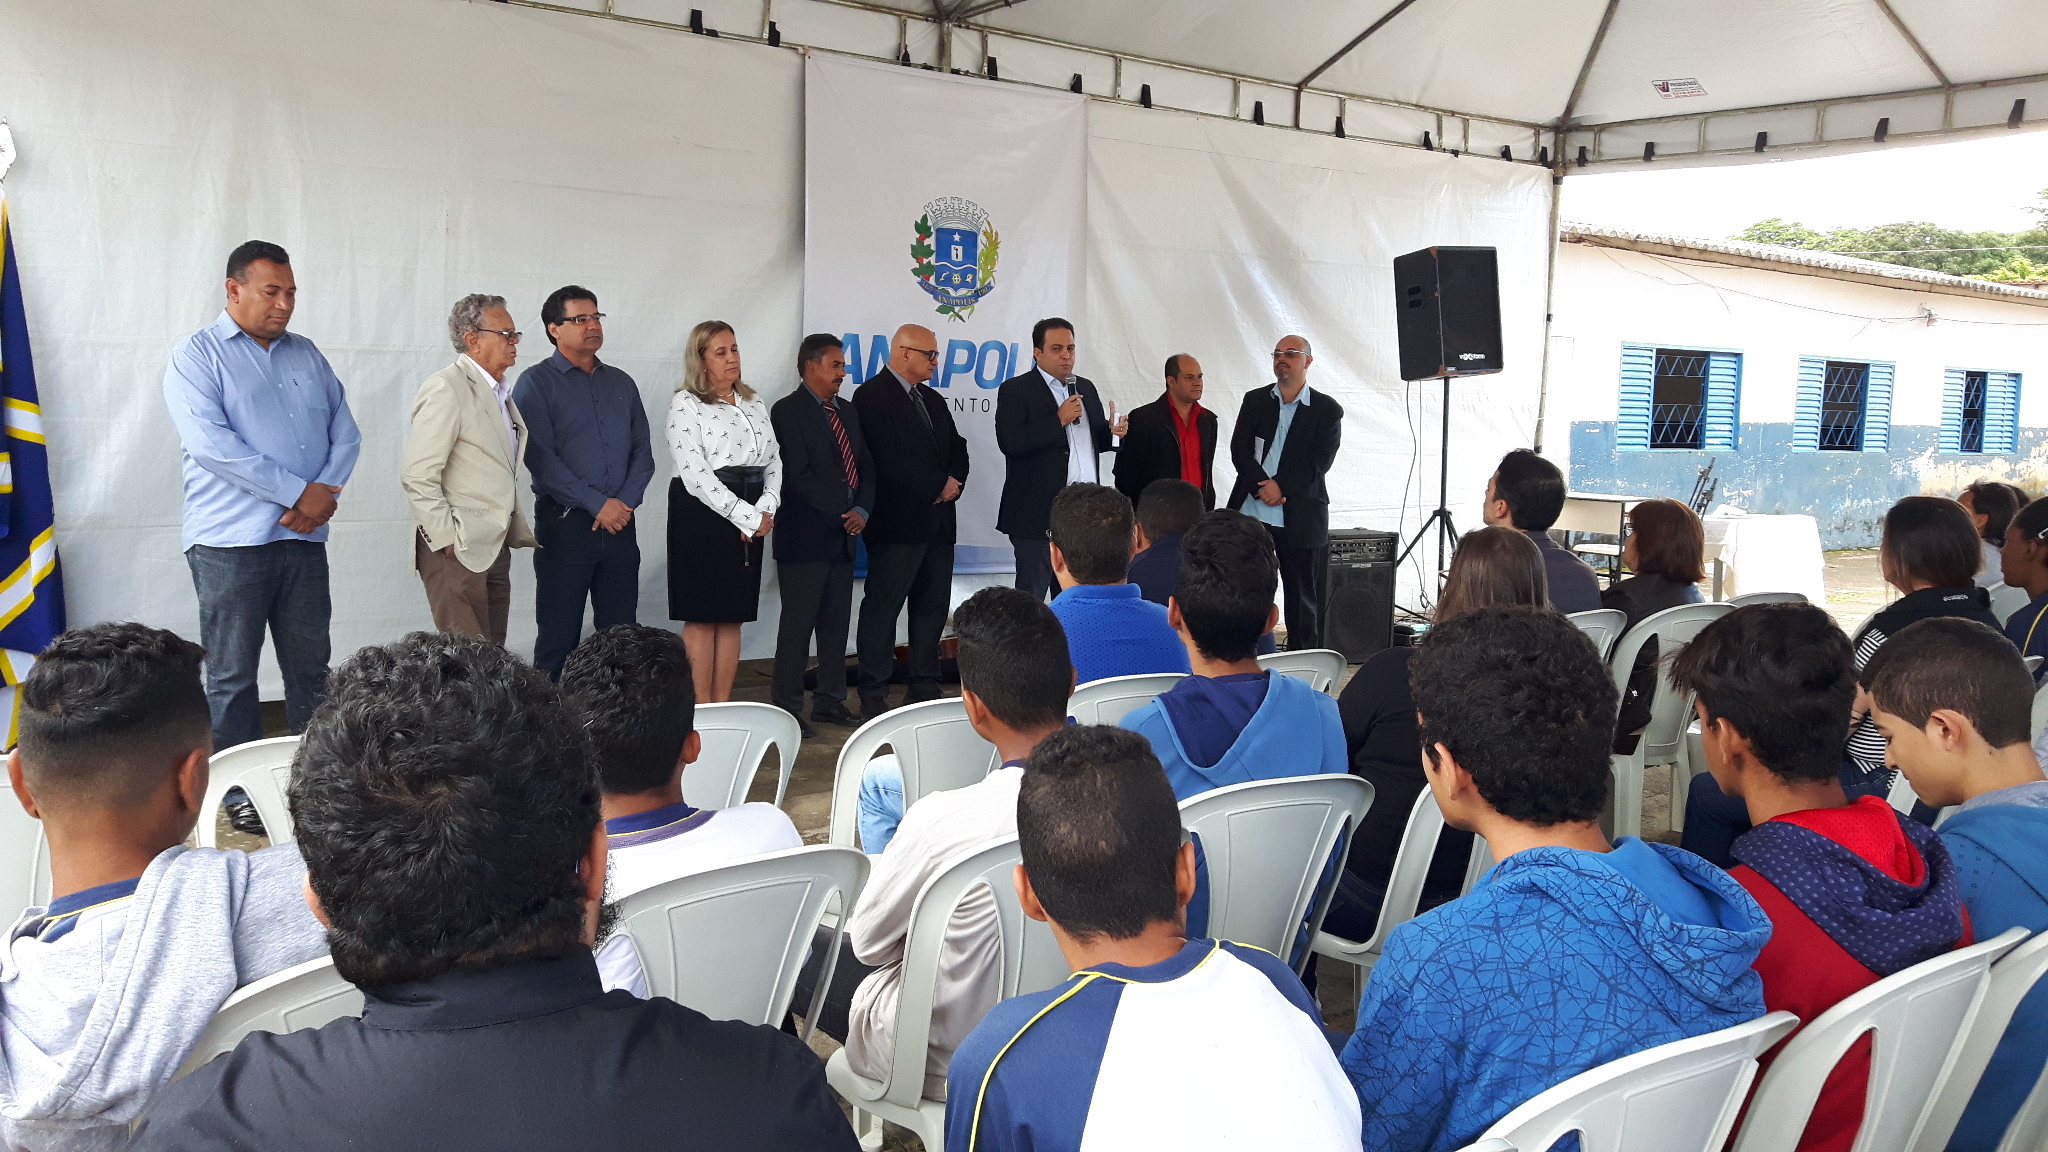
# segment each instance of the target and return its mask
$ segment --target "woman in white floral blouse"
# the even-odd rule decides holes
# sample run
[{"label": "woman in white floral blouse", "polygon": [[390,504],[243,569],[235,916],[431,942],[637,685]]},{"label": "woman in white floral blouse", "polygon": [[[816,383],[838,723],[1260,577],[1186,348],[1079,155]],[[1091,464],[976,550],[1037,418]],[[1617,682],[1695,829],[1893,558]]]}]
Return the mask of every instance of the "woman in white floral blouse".
[{"label": "woman in white floral blouse", "polygon": [[779,504],[782,464],[767,409],[741,377],[741,360],[733,328],[723,321],[706,321],[695,326],[686,343],[685,378],[673,397],[666,431],[678,474],[671,482],[667,537],[670,618],[681,621],[699,703],[728,701],[739,658],[742,623],[756,619],[764,544]]}]

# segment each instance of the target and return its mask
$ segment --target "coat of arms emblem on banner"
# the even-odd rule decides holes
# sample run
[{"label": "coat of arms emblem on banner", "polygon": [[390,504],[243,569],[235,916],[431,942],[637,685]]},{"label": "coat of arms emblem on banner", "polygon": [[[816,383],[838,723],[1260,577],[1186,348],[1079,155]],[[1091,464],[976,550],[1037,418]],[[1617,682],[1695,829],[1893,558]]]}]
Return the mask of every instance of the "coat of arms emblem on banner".
[{"label": "coat of arms emblem on banner", "polygon": [[938,313],[964,322],[981,300],[994,289],[1000,238],[981,206],[961,197],[943,197],[927,203],[915,225],[915,239],[910,251],[914,262],[912,271],[922,289],[936,301]]}]

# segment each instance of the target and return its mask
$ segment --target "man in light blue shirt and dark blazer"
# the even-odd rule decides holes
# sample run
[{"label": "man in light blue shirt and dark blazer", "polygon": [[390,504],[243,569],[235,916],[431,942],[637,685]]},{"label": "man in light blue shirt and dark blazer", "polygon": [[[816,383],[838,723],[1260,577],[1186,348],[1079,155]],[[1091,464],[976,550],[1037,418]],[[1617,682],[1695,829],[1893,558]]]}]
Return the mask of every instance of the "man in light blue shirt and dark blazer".
[{"label": "man in light blue shirt and dark blazer", "polygon": [[286,251],[271,242],[249,241],[235,249],[227,261],[226,308],[216,321],[180,342],[172,354],[164,382],[167,405],[181,441],[184,501],[182,541],[197,592],[215,750],[263,737],[256,681],[264,631],[268,627],[284,682],[289,731],[300,732],[321,700],[328,671],[331,606],[326,552],[327,526],[359,455],[360,437],[339,379],[313,341],[285,331],[295,308],[295,280]]},{"label": "man in light blue shirt and dark blazer", "polygon": [[532,530],[541,544],[534,554],[537,633],[534,664],[558,680],[566,658],[579,642],[587,598],[596,630],[637,622],[640,555],[633,517],[655,472],[648,419],[635,381],[625,372],[596,358],[605,336],[594,293],[573,284],[552,292],[541,308],[541,323],[556,352],[521,374],[511,396],[529,429],[525,457],[536,499]]},{"label": "man in light blue shirt and dark blazer", "polygon": [[1306,377],[1314,359],[1307,339],[1291,334],[1278,341],[1272,354],[1275,383],[1245,395],[1231,438],[1231,454],[1238,476],[1227,506],[1265,523],[1278,554],[1289,649],[1300,650],[1322,647],[1321,609],[1326,578],[1329,497],[1324,479],[1340,448],[1343,408],[1331,395],[1310,390]]}]

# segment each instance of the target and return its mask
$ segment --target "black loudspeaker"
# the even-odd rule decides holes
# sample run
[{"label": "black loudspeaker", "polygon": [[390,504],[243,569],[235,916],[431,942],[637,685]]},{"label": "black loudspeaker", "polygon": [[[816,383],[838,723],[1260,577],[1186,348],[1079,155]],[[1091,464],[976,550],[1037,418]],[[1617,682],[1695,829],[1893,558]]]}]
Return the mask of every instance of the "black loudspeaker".
[{"label": "black loudspeaker", "polygon": [[1395,589],[1395,558],[1401,542],[1395,533],[1365,529],[1332,530],[1330,534],[1322,616],[1326,645],[1343,653],[1347,661],[1355,664],[1391,645]]},{"label": "black loudspeaker", "polygon": [[1394,259],[1400,374],[1404,380],[1495,373],[1503,370],[1496,248],[1437,246],[1402,255]]}]

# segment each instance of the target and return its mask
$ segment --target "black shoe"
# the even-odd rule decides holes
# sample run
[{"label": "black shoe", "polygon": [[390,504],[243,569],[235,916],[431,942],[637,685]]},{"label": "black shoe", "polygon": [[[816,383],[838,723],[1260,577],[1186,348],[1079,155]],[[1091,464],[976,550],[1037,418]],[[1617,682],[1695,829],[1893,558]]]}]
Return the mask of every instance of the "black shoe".
[{"label": "black shoe", "polygon": [[801,716],[796,716],[797,723],[799,724],[800,734],[803,739],[815,738],[817,734],[816,730]]},{"label": "black shoe", "polygon": [[230,826],[239,833],[252,836],[267,836],[267,830],[255,806],[238,787],[233,790],[224,805],[228,814]]},{"label": "black shoe", "polygon": [[935,687],[911,688],[906,694],[905,705],[921,703],[939,699],[943,697],[944,693]]},{"label": "black shoe", "polygon": [[857,727],[862,722],[841,703],[832,703],[815,704],[811,709],[810,718],[813,722],[850,727]]}]

